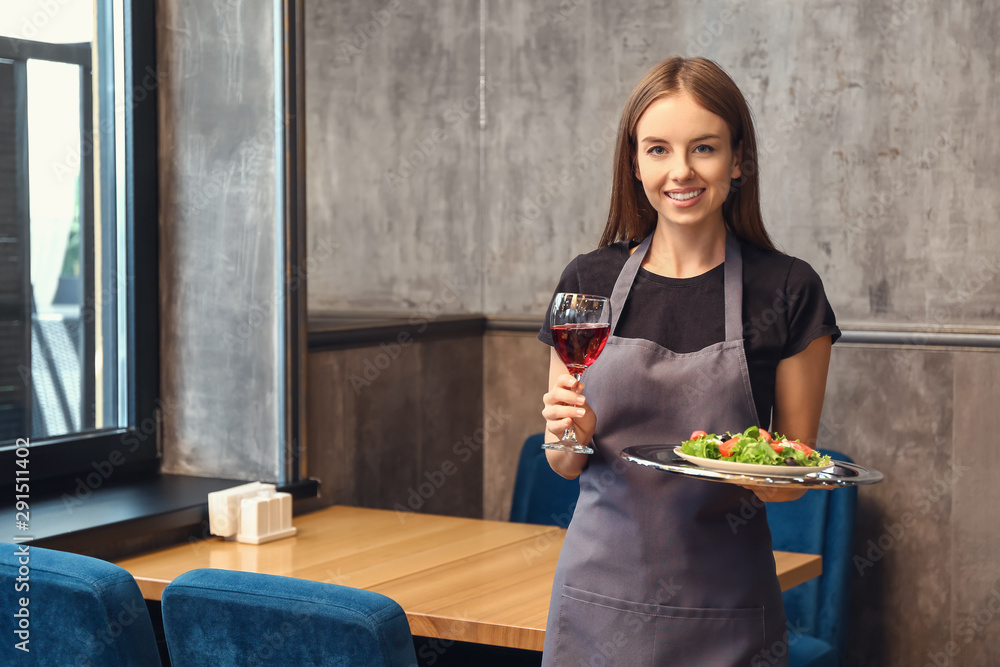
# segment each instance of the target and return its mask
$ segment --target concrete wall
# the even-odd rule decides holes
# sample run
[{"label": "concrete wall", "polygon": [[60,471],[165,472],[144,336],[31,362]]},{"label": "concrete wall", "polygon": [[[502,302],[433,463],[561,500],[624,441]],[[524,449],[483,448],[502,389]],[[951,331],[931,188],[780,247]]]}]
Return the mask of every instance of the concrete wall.
[{"label": "concrete wall", "polygon": [[991,3],[868,2],[814,3],[715,1],[688,4],[498,0],[481,3],[414,1],[378,4],[307,2],[309,239],[330,235],[351,240],[354,253],[310,276],[310,310],[414,309],[445,279],[469,286],[461,308],[493,314],[536,315],[545,307],[560,270],[573,255],[593,248],[604,224],[610,190],[611,133],[628,92],[649,66],[674,53],[711,56],[726,68],[745,92],[756,114],[762,156],[764,209],[770,229],[782,248],[811,262],[822,276],[841,320],[944,325],[991,325],[998,319],[1000,227],[993,223],[1000,200],[994,157],[1000,150],[1000,92],[993,75],[1000,63],[1000,8]]},{"label": "concrete wall", "polygon": [[278,479],[281,435],[278,424],[277,377],[280,362],[275,315],[276,271],[276,205],[274,133],[273,17],[271,0],[169,0],[157,3],[159,87],[161,351],[162,398],[165,412],[163,470],[175,473],[270,481]]},{"label": "concrete wall", "polygon": [[1000,625],[991,622],[1000,594],[1000,576],[995,555],[1000,547],[1000,529],[986,514],[1000,499],[994,479],[996,471],[988,434],[993,428],[989,414],[1000,399],[1000,389],[994,380],[1000,370],[1000,353],[981,351],[845,346],[835,346],[821,428],[821,444],[848,453],[857,460],[887,473],[885,483],[860,490],[858,519],[854,536],[849,665],[933,665],[930,656],[952,655],[950,665],[994,665],[1000,655]]},{"label": "concrete wall", "polygon": [[[336,262],[321,263],[310,274],[309,311],[352,310],[420,310],[451,283],[461,295],[453,312],[479,311],[482,297],[479,275],[481,232],[478,198],[480,153],[479,128],[479,18],[477,2],[394,1],[387,3],[310,1],[306,3],[306,159],[308,243],[311,252],[324,237],[337,239],[343,245]],[[420,157],[411,163],[406,157],[411,153]]]}]

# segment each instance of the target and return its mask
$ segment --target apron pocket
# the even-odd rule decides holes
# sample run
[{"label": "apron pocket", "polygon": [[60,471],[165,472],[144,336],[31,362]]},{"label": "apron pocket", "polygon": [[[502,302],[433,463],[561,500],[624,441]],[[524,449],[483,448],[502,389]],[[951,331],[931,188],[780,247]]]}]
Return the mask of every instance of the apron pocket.
[{"label": "apron pocket", "polygon": [[730,609],[722,608],[700,608],[662,607],[656,619],[655,654],[654,665],[698,665],[704,667],[751,667],[762,659],[765,642],[764,607]]},{"label": "apron pocket", "polygon": [[723,667],[750,666],[753,658],[761,654],[764,647],[764,607],[729,609],[675,607],[622,600],[563,585],[554,664],[560,667],[650,667],[673,666]]}]

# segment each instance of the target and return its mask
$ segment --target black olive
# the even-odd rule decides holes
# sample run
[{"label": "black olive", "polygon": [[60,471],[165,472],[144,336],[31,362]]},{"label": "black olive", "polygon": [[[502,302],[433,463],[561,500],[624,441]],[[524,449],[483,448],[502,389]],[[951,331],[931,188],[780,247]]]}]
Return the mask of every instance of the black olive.
[{"label": "black olive", "polygon": [[797,466],[798,464],[795,458],[793,457],[788,457],[784,459],[784,462],[786,466]]}]

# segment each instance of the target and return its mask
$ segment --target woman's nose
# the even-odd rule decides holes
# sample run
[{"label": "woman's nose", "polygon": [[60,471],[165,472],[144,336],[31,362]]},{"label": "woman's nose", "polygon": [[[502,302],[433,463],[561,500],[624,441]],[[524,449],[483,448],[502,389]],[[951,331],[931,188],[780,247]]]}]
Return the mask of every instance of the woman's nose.
[{"label": "woman's nose", "polygon": [[693,171],[686,155],[678,155],[670,166],[670,178],[676,182],[683,182],[688,180],[693,176]]}]

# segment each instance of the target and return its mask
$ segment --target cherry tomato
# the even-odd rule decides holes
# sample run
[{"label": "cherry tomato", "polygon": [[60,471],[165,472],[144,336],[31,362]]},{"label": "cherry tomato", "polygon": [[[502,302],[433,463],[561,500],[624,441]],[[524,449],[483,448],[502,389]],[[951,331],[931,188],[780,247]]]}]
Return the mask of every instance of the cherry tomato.
[{"label": "cherry tomato", "polygon": [[787,446],[789,446],[796,450],[801,452],[807,456],[810,456],[814,450],[810,447],[801,442],[795,441],[789,441]]},{"label": "cherry tomato", "polygon": [[787,447],[801,452],[807,456],[811,456],[813,449],[803,443],[796,441],[783,440],[783,441],[770,443],[777,453],[781,453],[782,449]]},{"label": "cherry tomato", "polygon": [[763,429],[759,429],[759,433],[760,437],[766,441],[766,442],[771,443],[773,439],[772,435],[767,431]]},{"label": "cherry tomato", "polygon": [[702,430],[696,430],[691,433],[690,440],[695,440],[702,437],[707,436],[706,432]]},{"label": "cherry tomato", "polygon": [[727,457],[732,456],[734,452],[733,450],[736,444],[740,440],[737,438],[732,438],[722,443],[719,448],[720,452],[723,457]]}]

